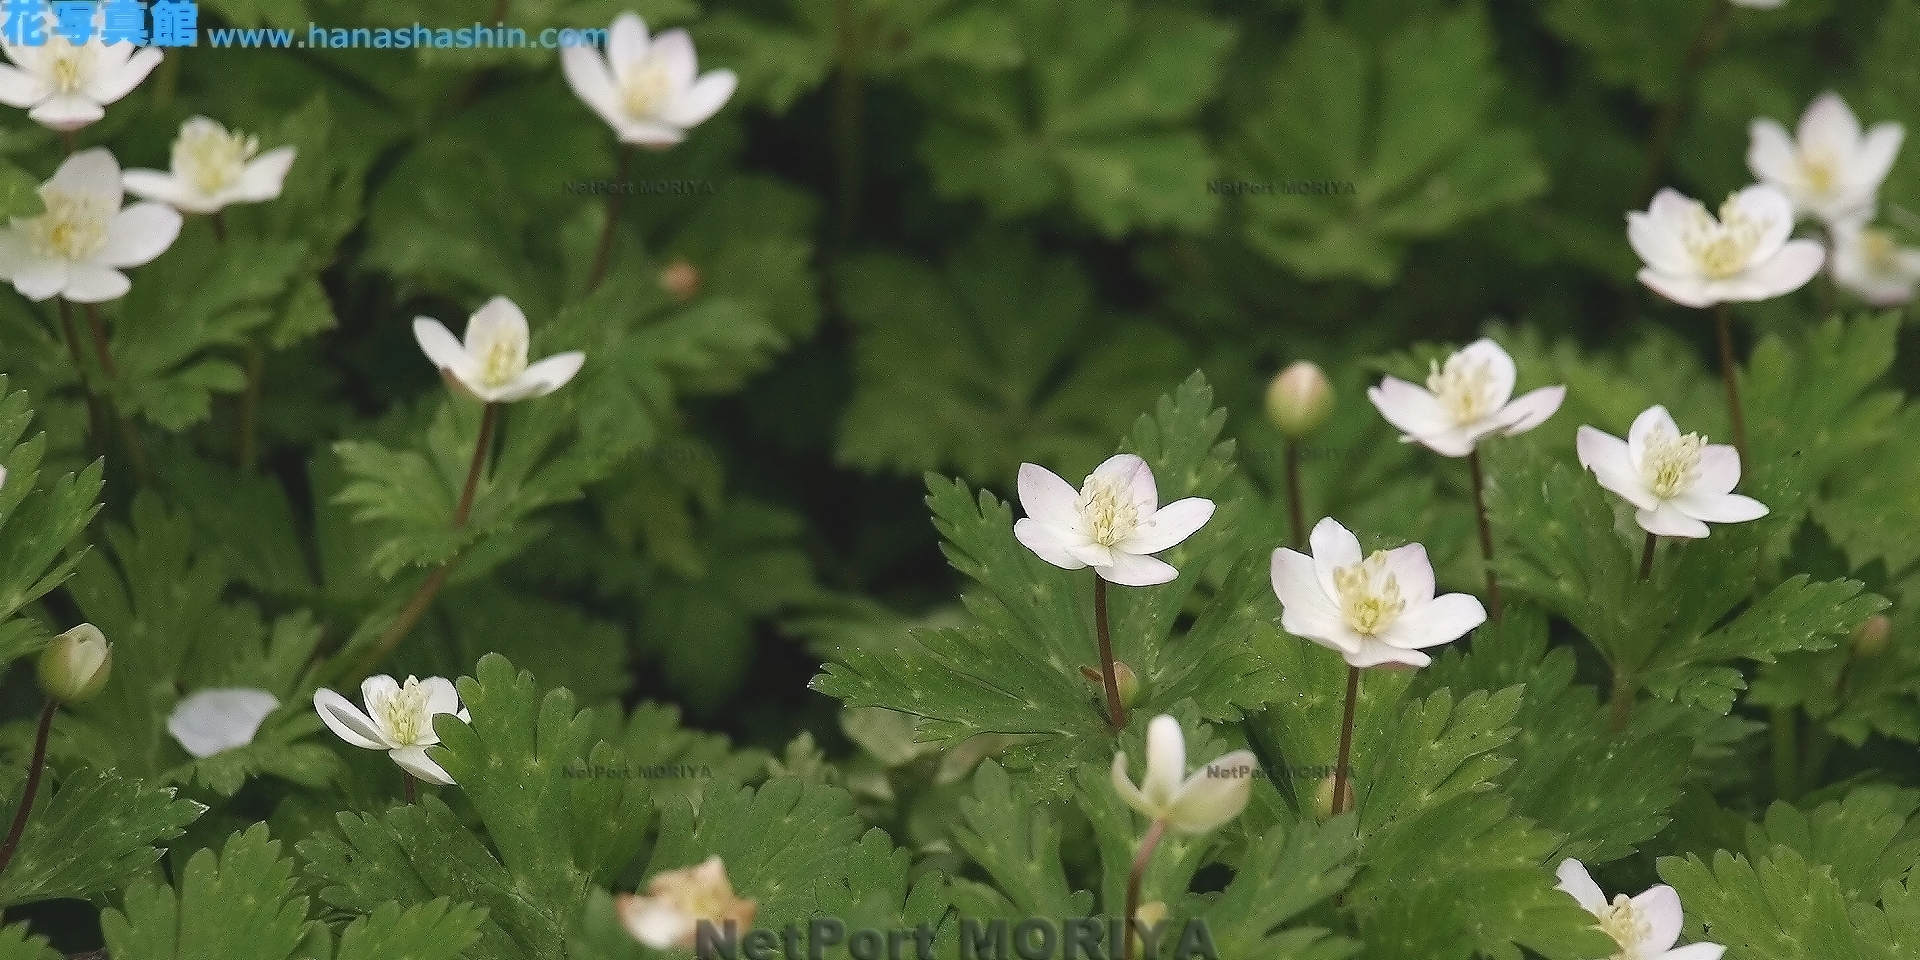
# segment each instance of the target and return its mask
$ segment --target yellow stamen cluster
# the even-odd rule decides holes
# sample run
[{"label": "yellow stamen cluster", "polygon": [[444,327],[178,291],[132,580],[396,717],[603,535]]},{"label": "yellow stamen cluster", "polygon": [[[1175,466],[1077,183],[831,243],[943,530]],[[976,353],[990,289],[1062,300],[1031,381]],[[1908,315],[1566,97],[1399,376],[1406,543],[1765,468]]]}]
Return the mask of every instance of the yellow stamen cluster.
[{"label": "yellow stamen cluster", "polygon": [[525,371],[527,364],[527,344],[521,339],[504,334],[486,338],[480,348],[481,378],[488,387],[502,387],[513,382]]},{"label": "yellow stamen cluster", "polygon": [[1382,632],[1394,623],[1405,608],[1397,578],[1387,570],[1387,554],[1383,551],[1377,551],[1361,562],[1334,570],[1333,578],[1341,611],[1348,625],[1362,635],[1371,636]]},{"label": "yellow stamen cluster", "polygon": [[204,195],[213,196],[238,181],[243,174],[246,162],[256,154],[259,146],[257,138],[226,130],[215,124],[193,124],[184,130],[173,148],[172,161],[173,169]]},{"label": "yellow stamen cluster", "polygon": [[41,192],[45,213],[22,224],[30,248],[40,257],[73,261],[83,260],[98,252],[108,241],[108,222],[115,212],[110,197],[89,193],[75,193],[43,188]]},{"label": "yellow stamen cluster", "polygon": [[1088,536],[1094,543],[1108,547],[1114,547],[1132,535],[1139,523],[1138,509],[1129,492],[1113,481],[1106,479],[1090,479],[1079,498],[1079,510],[1085,524]]},{"label": "yellow stamen cluster", "polygon": [[1749,266],[1754,252],[1771,223],[1748,216],[1734,206],[1730,198],[1721,208],[1718,221],[1696,202],[1682,230],[1682,243],[1697,263],[1702,273],[1711,279],[1725,279],[1740,273]]},{"label": "yellow stamen cluster", "polygon": [[1801,149],[1798,160],[1801,176],[1811,191],[1823,194],[1831,192],[1838,182],[1839,162],[1829,151],[1816,149]]},{"label": "yellow stamen cluster", "polygon": [[1427,384],[1429,389],[1458,424],[1463,425],[1471,424],[1490,413],[1494,405],[1493,380],[1489,362],[1472,362],[1463,354],[1456,354],[1448,359],[1443,369],[1436,360],[1431,366]]},{"label": "yellow stamen cluster", "polygon": [[664,65],[655,60],[627,73],[621,86],[623,104],[628,115],[637,119],[652,118],[665,104],[671,92],[672,84]]},{"label": "yellow stamen cluster", "polygon": [[1643,478],[1654,495],[1663,500],[1671,499],[1691,489],[1698,476],[1698,470],[1706,440],[1697,433],[1690,433],[1683,436],[1664,431],[1656,431],[1647,438],[1641,466]]},{"label": "yellow stamen cluster", "polygon": [[432,730],[426,722],[427,688],[416,679],[410,677],[401,689],[397,691],[385,703],[378,706],[386,733],[397,743],[404,745],[417,744],[422,738],[422,734]]},{"label": "yellow stamen cluster", "polygon": [[1599,926],[1623,949],[1608,960],[1639,960],[1640,955],[1636,948],[1651,936],[1651,922],[1635,909],[1630,898],[1624,894],[1617,894],[1613,902],[1599,915]]}]

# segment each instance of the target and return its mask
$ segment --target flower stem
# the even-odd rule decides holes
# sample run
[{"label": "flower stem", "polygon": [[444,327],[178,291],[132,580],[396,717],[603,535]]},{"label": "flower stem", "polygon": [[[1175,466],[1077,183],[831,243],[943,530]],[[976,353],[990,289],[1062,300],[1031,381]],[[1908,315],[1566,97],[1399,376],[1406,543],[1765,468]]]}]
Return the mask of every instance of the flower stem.
[{"label": "flower stem", "polygon": [[633,145],[624,143],[620,146],[613,189],[609,196],[607,213],[589,276],[587,288],[590,294],[601,284],[609,265],[614,230],[621,211],[625,193],[624,186],[634,152]]},{"label": "flower stem", "polygon": [[224,244],[226,240],[226,230],[222,211],[216,210],[211,213],[210,220],[212,231],[217,241]]},{"label": "flower stem", "polygon": [[1288,439],[1285,449],[1285,468],[1289,514],[1291,529],[1291,547],[1296,550],[1303,550],[1307,535],[1304,519],[1304,507],[1300,479],[1300,454],[1297,441]]},{"label": "flower stem", "polygon": [[70,157],[75,151],[76,141],[75,133],[71,130],[67,130],[62,132],[65,155]]},{"label": "flower stem", "polygon": [[485,466],[497,415],[498,405],[494,403],[485,403],[478,437],[469,470],[453,520],[454,528],[465,527],[474,499],[478,482]]},{"label": "flower stem", "polygon": [[402,770],[404,801],[409,805],[415,804],[417,800],[417,793],[415,779],[411,773]]},{"label": "flower stem", "polygon": [[1776,707],[1771,710],[1772,764],[1777,798],[1791,802],[1799,797],[1798,777],[1800,763],[1798,745],[1797,714],[1793,707]]},{"label": "flower stem", "polygon": [[246,384],[240,400],[237,463],[242,472],[253,472],[257,461],[259,409],[263,390],[265,350],[257,341],[248,341],[244,355]]},{"label": "flower stem", "polygon": [[1155,820],[1142,840],[1131,866],[1126,896],[1122,953],[1122,960],[1131,960],[1134,925],[1139,903],[1139,893],[1145,870],[1151,857],[1167,828],[1167,820]]},{"label": "flower stem", "polygon": [[1652,196],[1657,181],[1666,168],[1687,96],[1695,78],[1721,39],[1732,5],[1731,0],[1712,0],[1712,8],[1694,38],[1681,68],[1672,97],[1662,105],[1647,147],[1640,175],[1635,185],[1634,199],[1636,204],[1643,204]]},{"label": "flower stem", "polygon": [[88,302],[84,307],[97,356],[103,371],[111,380],[117,380],[119,376],[116,365],[110,355],[104,324],[95,305]]},{"label": "flower stem", "polygon": [[1609,728],[1614,734],[1624,730],[1630,719],[1634,700],[1635,688],[1633,678],[1622,672],[1616,672],[1609,700]]},{"label": "flower stem", "polygon": [[1108,710],[1108,721],[1116,734],[1126,727],[1125,714],[1118,690],[1114,655],[1112,649],[1108,617],[1106,581],[1095,573],[1095,612],[1096,630],[1102,667],[1102,678]]},{"label": "flower stem", "polygon": [[1658,536],[1652,533],[1648,533],[1645,540],[1643,550],[1638,579],[1643,581],[1649,579],[1652,569]]},{"label": "flower stem", "polygon": [[1729,306],[1723,302],[1716,308],[1718,346],[1721,369],[1725,388],[1735,448],[1743,469],[1748,463],[1746,448],[1746,435],[1743,411],[1738,389],[1731,335],[1731,319]]},{"label": "flower stem", "polygon": [[1485,567],[1484,571],[1491,617],[1496,624],[1501,619],[1502,605],[1498,580],[1494,568],[1494,546],[1485,503],[1483,469],[1477,447],[1468,456],[1480,544]]},{"label": "flower stem", "polygon": [[1336,769],[1331,815],[1336,816],[1344,812],[1348,786],[1351,751],[1356,706],[1361,673],[1360,668],[1350,666]]},{"label": "flower stem", "polygon": [[99,398],[92,389],[79,344],[79,336],[67,301],[63,298],[58,300],[59,318],[64,339],[88,408],[90,429],[90,440],[97,454],[104,452],[106,446],[105,433],[105,414]]},{"label": "flower stem", "polygon": [[832,133],[836,151],[839,202],[837,235],[843,245],[850,236],[857,220],[861,177],[861,137],[862,79],[860,74],[861,52],[860,36],[852,0],[835,0],[837,74],[832,119]]},{"label": "flower stem", "polygon": [[51,724],[59,702],[49,698],[41,714],[36,731],[35,742],[24,792],[4,843],[0,848],[0,873],[4,873],[14,854],[23,834],[44,768],[46,750]]}]

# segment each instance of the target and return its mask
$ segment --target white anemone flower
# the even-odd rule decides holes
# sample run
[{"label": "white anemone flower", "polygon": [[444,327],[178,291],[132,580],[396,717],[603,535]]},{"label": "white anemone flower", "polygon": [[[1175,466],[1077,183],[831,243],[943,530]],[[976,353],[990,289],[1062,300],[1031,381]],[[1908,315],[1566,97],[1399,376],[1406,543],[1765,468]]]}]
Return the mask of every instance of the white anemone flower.
[{"label": "white anemone flower", "polygon": [[756,901],[736,896],[729,881],[722,858],[716,855],[696,866],[662,872],[650,880],[646,895],[618,894],[615,899],[617,913],[630,936],[658,950],[691,949],[699,944],[699,925],[704,921],[712,924],[716,933],[725,936],[730,923],[741,938],[746,935],[758,910]]},{"label": "white anemone flower", "polygon": [[1757,179],[1784,192],[1798,214],[1816,216],[1829,224],[1873,213],[1880,187],[1892,166],[1905,135],[1900,123],[1884,122],[1864,132],[1856,116],[1838,95],[1829,91],[1816,99],[1799,120],[1797,141],[1779,123],[1767,118],[1752,121],[1748,165]]},{"label": "white anemone flower", "polygon": [[468,711],[460,707],[454,683],[442,677],[428,677],[424,682],[410,675],[402,686],[389,675],[370,676],[362,685],[365,713],[355,707],[345,697],[329,689],[319,689],[314,696],[315,708],[328,727],[348,744],[367,749],[386,750],[399,766],[421,780],[443,786],[454,784],[450,776],[426,754],[426,747],[441,743],[433,727],[434,716],[451,713],[463,722],[471,722]]},{"label": "white anemone flower", "polygon": [[1819,272],[1826,253],[1817,241],[1789,239],[1794,223],[1791,201],[1776,188],[1759,184],[1734,193],[1722,206],[1717,219],[1700,202],[1664,188],[1653,200],[1648,211],[1628,213],[1630,244],[1647,265],[1637,278],[1657,293],[1686,307],[1703,308],[1722,303],[1766,300],[1797,290]]},{"label": "white anemone flower", "polygon": [[167,730],[186,751],[198,759],[250,744],[265,718],[279,706],[278,698],[266,690],[250,688],[213,688],[199,691],[181,700],[168,718]]},{"label": "white anemone flower", "polygon": [[1636,520],[1642,529],[1657,536],[1703,538],[1709,535],[1708,523],[1746,522],[1768,514],[1768,508],[1753,498],[1731,493],[1742,473],[1738,452],[1730,445],[1709,444],[1697,433],[1682,434],[1664,406],[1655,405],[1636,417],[1625,441],[1585,424],[1576,432],[1579,463],[1594,473],[1601,485],[1637,507]]},{"label": "white anemone flower", "polygon": [[57,295],[74,302],[92,303],[115,299],[130,290],[130,280],[119,270],[148,263],[165,251],[177,237],[183,222],[179,213],[159,203],[138,203],[122,209],[124,195],[118,162],[105,148],[94,148],[69,156],[39,192],[46,211],[37,216],[14,219],[0,234],[0,273],[31,301],[42,301]]},{"label": "white anemone flower", "polygon": [[73,131],[104,118],[104,107],[128,95],[163,59],[162,50],[121,41],[108,46],[99,39],[104,15],[96,9],[92,36],[86,43],[75,45],[57,32],[55,15],[47,13],[43,44],[17,45],[0,42],[0,50],[12,64],[0,64],[0,103],[29,110],[29,118],[46,127],[61,131]]},{"label": "white anemone flower", "polygon": [[1841,221],[1832,227],[1833,251],[1830,270],[1836,284],[1875,306],[1893,306],[1910,301],[1920,280],[1920,248],[1897,246],[1890,231],[1868,225],[1863,220]]},{"label": "white anemone flower", "polygon": [[187,213],[212,214],[231,204],[261,202],[281,195],[284,179],[295,157],[294,147],[281,147],[256,156],[259,138],[230,131],[216,121],[197,115],[185,122],[172,148],[170,172],[139,169],[125,171],[121,177],[127,191]]},{"label": "white anemone flower", "polygon": [[558,354],[528,366],[530,331],[524,314],[510,299],[495,296],[471,317],[462,343],[438,320],[421,316],[414,321],[414,332],[421,349],[431,361],[474,397],[489,403],[506,403],[548,395],[572,380],[582,366],[585,355],[577,350]]},{"label": "white anemone flower", "polygon": [[616,18],[609,29],[605,56],[590,47],[570,47],[560,51],[564,75],[575,94],[613,128],[621,142],[660,149],[681,143],[687,130],[709,119],[729,100],[737,85],[736,74],[723,68],[698,76],[694,44],[684,29],[667,30],[650,41],[646,25],[638,15],[629,11]]},{"label": "white anemone flower", "polygon": [[1462,592],[1434,597],[1435,579],[1425,547],[1415,543],[1363,557],[1357,537],[1333,518],[1319,521],[1310,535],[1311,556],[1284,547],[1273,551],[1270,580],[1283,609],[1281,625],[1285,631],[1341,653],[1351,667],[1362,668],[1390,664],[1423,667],[1432,661],[1422,650],[1456,640],[1488,619],[1480,600]]},{"label": "white anemone flower", "polygon": [[1386,420],[1404,432],[1402,442],[1417,442],[1446,457],[1463,457],[1472,453],[1480,440],[1495,433],[1511,436],[1533,429],[1555,413],[1565,398],[1565,386],[1544,387],[1512,399],[1517,372],[1511,356],[1492,339],[1482,338],[1450,356],[1444,364],[1433,362],[1425,389],[1389,375],[1367,395]]},{"label": "white anemone flower", "polygon": [[1614,960],[1720,960],[1726,948],[1719,944],[1697,943],[1675,948],[1683,926],[1683,910],[1677,891],[1665,884],[1657,885],[1634,897],[1618,893],[1610,904],[1584,866],[1578,861],[1570,858],[1563,861],[1557,872],[1560,882],[1555,888],[1570,895],[1599,921],[1597,926],[1614,939],[1620,950]]},{"label": "white anemone flower", "polygon": [[1178,721],[1170,715],[1159,715],[1148,725],[1146,771],[1138,788],[1129,778],[1126,753],[1116,753],[1111,771],[1112,784],[1125,803],[1153,821],[1163,821],[1177,831],[1194,834],[1207,833],[1238,816],[1247,805],[1258,762],[1248,750],[1231,751],[1187,776],[1184,737]]},{"label": "white anemone flower", "polygon": [[1160,507],[1153,473],[1141,456],[1123,453],[1109,458],[1089,475],[1078,492],[1061,477],[1037,465],[1023,462],[1018,477],[1018,496],[1028,516],[1015,522],[1015,538],[1048,563],[1070,570],[1091,566],[1104,581],[1131,586],[1149,586],[1170,582],[1178,576],[1176,568],[1149,555],[1172,548],[1196,532],[1212,515],[1216,505],[1206,498],[1190,497]]}]

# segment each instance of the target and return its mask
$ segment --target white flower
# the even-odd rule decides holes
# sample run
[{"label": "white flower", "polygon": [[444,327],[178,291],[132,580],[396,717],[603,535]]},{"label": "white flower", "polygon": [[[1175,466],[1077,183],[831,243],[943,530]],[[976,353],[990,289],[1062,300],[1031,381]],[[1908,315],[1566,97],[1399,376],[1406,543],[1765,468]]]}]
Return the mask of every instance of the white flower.
[{"label": "white flower", "polygon": [[697,78],[695,47],[684,29],[669,30],[650,41],[644,20],[630,11],[615,18],[609,31],[605,57],[591,47],[572,47],[561,50],[563,72],[575,94],[614,128],[621,142],[662,149],[682,142],[687,130],[707,120],[722,107],[734,92],[738,80],[732,70],[713,70]]},{"label": "white flower", "polygon": [[137,46],[125,41],[106,46],[100,38],[103,13],[96,9],[91,39],[77,47],[55,30],[56,18],[50,13],[46,16],[45,42],[39,45],[16,45],[0,42],[0,50],[13,65],[0,64],[0,103],[29,110],[29,118],[46,127],[64,132],[77,129],[104,118],[104,106],[117,101],[133,90],[163,58],[161,49]]},{"label": "white flower", "polygon": [[1839,96],[1829,91],[1815,100],[1800,118],[1797,143],[1778,122],[1768,119],[1755,119],[1750,127],[1751,143],[1747,158],[1750,169],[1761,182],[1778,188],[1788,197],[1797,213],[1815,215],[1829,224],[1859,216],[1871,216],[1880,185],[1892,167],[1905,134],[1901,124],[1883,122],[1864,134],[1858,119]]},{"label": "white flower", "polygon": [[1139,788],[1129,779],[1126,753],[1116,753],[1111,771],[1112,784],[1125,803],[1151,820],[1164,821],[1178,831],[1197,834],[1209,832],[1239,815],[1247,804],[1258,761],[1249,750],[1229,752],[1187,777],[1184,738],[1177,719],[1161,714],[1150,723],[1147,740],[1146,770]]},{"label": "white flower", "polygon": [[250,688],[218,688],[199,691],[180,701],[168,719],[167,730],[185,750],[197,758],[205,758],[221,752],[250,744],[265,718],[278,707],[280,701],[269,691]]},{"label": "white flower", "polygon": [[1357,537],[1331,517],[1321,520],[1310,534],[1311,556],[1284,547],[1273,551],[1270,580],[1283,609],[1282,629],[1339,652],[1353,668],[1393,663],[1419,667],[1431,663],[1431,658],[1419,650],[1454,641],[1485,621],[1487,613],[1479,600],[1462,592],[1434,597],[1434,574],[1424,546],[1412,544],[1362,557]]},{"label": "white flower", "polygon": [[320,689],[314,695],[315,708],[328,727],[349,744],[366,749],[386,750],[397,764],[420,780],[444,786],[453,784],[451,777],[436,763],[427,757],[425,748],[440,743],[433,726],[433,716],[452,713],[463,722],[470,722],[468,711],[460,707],[453,683],[441,677],[430,677],[423,681],[409,675],[403,687],[390,676],[380,675],[367,678],[361,686],[366,709],[364,713],[335,691]]},{"label": "white flower", "polygon": [[1560,882],[1555,888],[1568,894],[1599,920],[1597,926],[1613,938],[1620,948],[1612,960],[1720,960],[1726,948],[1718,944],[1700,943],[1674,948],[1684,924],[1682,908],[1677,892],[1666,884],[1656,885],[1634,898],[1620,893],[1610,903],[1580,861],[1569,858],[1563,861],[1557,872]]},{"label": "white flower", "polygon": [[1018,540],[1047,562],[1069,570],[1092,566],[1099,577],[1116,584],[1146,586],[1168,583],[1179,575],[1175,568],[1151,556],[1185,540],[1209,520],[1216,506],[1209,500],[1192,496],[1159,508],[1155,479],[1145,460],[1134,454],[1119,454],[1108,459],[1090,474],[1079,492],[1057,475],[1037,465],[1023,462],[1018,477],[1018,496],[1028,516],[1017,521],[1013,530]]},{"label": "white flower", "polygon": [[295,155],[294,147],[281,147],[256,157],[259,139],[230,131],[209,118],[196,116],[185,123],[172,149],[170,172],[151,170],[128,170],[121,176],[126,190],[146,199],[162,202],[184,213],[214,213],[231,204],[258,202],[278,197]]},{"label": "white flower", "polygon": [[1765,300],[1799,289],[1819,271],[1825,255],[1822,246],[1811,240],[1788,240],[1794,223],[1790,201],[1777,188],[1758,184],[1735,193],[1722,205],[1718,220],[1697,201],[1665,188],[1654,198],[1648,211],[1628,213],[1630,244],[1648,266],[1637,274],[1641,282],[1661,295],[1684,306],[1702,308],[1721,303]]},{"label": "white flower", "polygon": [[615,897],[617,914],[630,934],[654,949],[688,949],[697,946],[700,921],[710,921],[716,933],[725,936],[727,923],[732,921],[740,937],[744,938],[758,909],[755,900],[736,897],[728,880],[722,858],[716,855],[697,866],[663,872],[650,881],[647,895],[621,894]]},{"label": "white flower", "polygon": [[181,214],[161,204],[139,203],[122,209],[123,193],[118,163],[105,148],[95,148],[71,155],[39,190],[46,212],[30,218],[13,218],[8,228],[0,231],[0,273],[31,301],[42,301],[57,295],[74,302],[91,303],[119,298],[130,289],[130,280],[119,270],[151,262],[169,247],[181,230]]},{"label": "white flower", "polygon": [[1896,246],[1892,234],[1883,229],[1866,225],[1863,219],[1839,222],[1832,226],[1833,253],[1830,268],[1834,282],[1875,306],[1891,306],[1904,303],[1911,299],[1920,280],[1920,249]]},{"label": "white flower", "polygon": [[1768,508],[1752,498],[1731,493],[1742,473],[1738,452],[1730,445],[1711,445],[1697,433],[1682,434],[1664,406],[1653,406],[1635,418],[1625,442],[1588,425],[1576,431],[1579,463],[1594,473],[1601,485],[1637,507],[1636,521],[1646,532],[1666,537],[1703,538],[1710,533],[1706,523],[1746,522],[1768,514]]},{"label": "white flower", "polygon": [[527,359],[530,335],[527,321],[516,304],[504,297],[494,297],[470,318],[463,346],[440,321],[420,316],[414,322],[415,337],[426,356],[473,396],[490,403],[504,403],[548,395],[563,386],[580,370],[585,355],[577,350],[556,355],[529,366]]},{"label": "white flower", "polygon": [[1542,387],[1510,401],[1517,377],[1512,357],[1493,340],[1483,338],[1450,356],[1444,364],[1432,363],[1426,389],[1390,376],[1367,394],[1386,420],[1404,432],[1403,442],[1417,442],[1444,456],[1463,457],[1473,452],[1479,440],[1491,434],[1516,435],[1540,425],[1558,409],[1565,397],[1565,386]]}]

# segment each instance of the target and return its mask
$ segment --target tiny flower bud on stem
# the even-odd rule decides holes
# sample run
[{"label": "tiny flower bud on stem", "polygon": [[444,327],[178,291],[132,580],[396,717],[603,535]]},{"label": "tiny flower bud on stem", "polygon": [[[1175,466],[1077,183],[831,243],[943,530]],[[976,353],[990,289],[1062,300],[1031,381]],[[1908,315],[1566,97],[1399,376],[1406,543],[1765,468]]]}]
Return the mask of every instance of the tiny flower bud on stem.
[{"label": "tiny flower bud on stem", "polygon": [[[1313,798],[1314,812],[1319,820],[1324,821],[1330,819],[1335,815],[1336,807],[1334,800],[1337,775],[1330,774],[1320,780],[1316,786]],[[1350,809],[1354,803],[1352,784],[1348,782],[1344,786],[1338,806],[1340,810]]]},{"label": "tiny flower bud on stem", "polygon": [[683,303],[692,299],[699,291],[702,281],[702,276],[698,268],[683,258],[677,258],[663,268],[659,277],[660,287],[677,302]]}]

